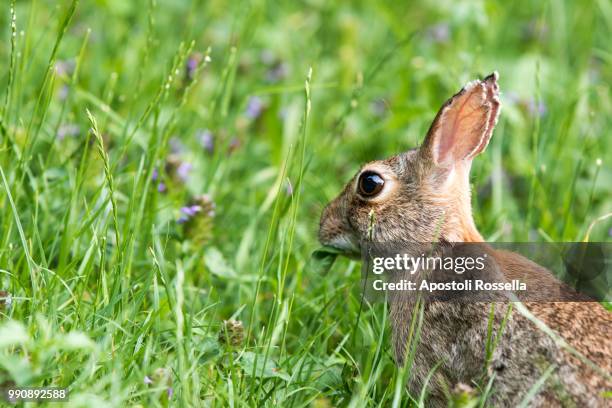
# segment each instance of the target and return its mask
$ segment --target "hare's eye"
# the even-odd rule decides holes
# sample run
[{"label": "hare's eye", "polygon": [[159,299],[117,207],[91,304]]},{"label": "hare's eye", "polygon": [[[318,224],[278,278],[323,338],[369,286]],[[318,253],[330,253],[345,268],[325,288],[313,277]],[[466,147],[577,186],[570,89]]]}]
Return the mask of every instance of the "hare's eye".
[{"label": "hare's eye", "polygon": [[383,178],[377,173],[370,171],[365,171],[360,175],[358,183],[358,189],[360,194],[366,197],[372,197],[376,195],[382,191],[385,182]]}]

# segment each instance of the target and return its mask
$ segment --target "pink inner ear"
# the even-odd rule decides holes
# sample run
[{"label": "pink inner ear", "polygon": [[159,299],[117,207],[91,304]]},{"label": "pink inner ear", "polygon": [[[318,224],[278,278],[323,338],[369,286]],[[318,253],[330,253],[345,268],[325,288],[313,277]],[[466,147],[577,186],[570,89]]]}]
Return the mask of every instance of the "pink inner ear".
[{"label": "pink inner ear", "polygon": [[447,165],[462,160],[472,158],[486,147],[490,138],[497,119],[499,107],[497,80],[496,73],[481,81],[475,81],[469,84],[445,104],[437,116],[433,128],[433,134],[427,136],[433,138],[431,147],[434,161],[438,164]]},{"label": "pink inner ear", "polygon": [[490,103],[490,111],[486,129],[484,134],[479,144],[470,155],[470,159],[481,153],[487,146],[490,140],[498,119],[499,115],[500,102],[498,97],[499,95],[499,88],[497,82],[498,73],[496,72],[486,78],[483,82],[485,86],[487,94],[487,99]]}]

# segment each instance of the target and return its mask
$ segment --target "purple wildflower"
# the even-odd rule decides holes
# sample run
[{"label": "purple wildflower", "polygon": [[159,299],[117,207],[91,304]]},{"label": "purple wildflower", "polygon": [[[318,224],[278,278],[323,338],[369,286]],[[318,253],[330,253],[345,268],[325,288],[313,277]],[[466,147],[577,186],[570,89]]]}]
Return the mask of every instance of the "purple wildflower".
[{"label": "purple wildflower", "polygon": [[430,27],[427,31],[428,36],[435,42],[440,43],[445,43],[449,41],[450,35],[450,26],[446,23],[439,23]]},{"label": "purple wildflower", "polygon": [[75,64],[75,62],[71,60],[70,61],[60,60],[56,62],[55,67],[56,74],[61,77],[68,76],[70,76],[74,70]]},{"label": "purple wildflower", "polygon": [[197,137],[199,141],[202,146],[209,154],[213,154],[214,152],[214,139],[213,135],[211,131],[207,129],[204,130],[197,133]]},{"label": "purple wildflower", "polygon": [[253,96],[249,98],[246,109],[245,114],[248,118],[254,120],[258,118],[262,114],[264,107],[263,101],[257,96]]},{"label": "purple wildflower", "polygon": [[189,57],[186,63],[185,69],[186,79],[191,82],[195,77],[196,71],[202,60],[202,53],[192,53]]},{"label": "purple wildflower", "polygon": [[215,204],[209,194],[203,194],[192,197],[189,202],[180,208],[180,217],[177,221],[178,224],[184,224],[183,231],[185,239],[189,239],[198,244],[203,244],[212,238],[213,226],[213,220],[215,213]]},{"label": "purple wildflower", "polygon": [[[154,183],[161,179],[160,178],[159,171],[157,168],[154,168],[152,172],[151,179]],[[163,181],[159,181],[157,185],[157,191],[160,193],[165,193],[167,189],[166,185]]]},{"label": "purple wildflower", "polygon": [[190,206],[185,206],[181,208],[181,212],[182,212],[189,217],[192,217],[198,213],[202,210],[202,207],[198,205],[192,205]]},{"label": "purple wildflower", "polygon": [[187,69],[191,72],[192,72],[197,68],[199,60],[193,56],[192,56],[188,59],[187,64]]},{"label": "purple wildflower", "polygon": [[608,231],[608,236],[611,237],[612,237],[612,229],[611,227]]},{"label": "purple wildflower", "polygon": [[148,385],[153,384],[153,380],[148,376],[145,376],[143,382]]},{"label": "purple wildflower", "polygon": [[76,136],[80,133],[80,129],[78,125],[74,124],[64,124],[66,125],[61,125],[58,129],[57,135],[57,139],[61,141],[65,139],[68,136]]},{"label": "purple wildflower", "polygon": [[288,70],[286,63],[282,62],[278,62],[271,67],[266,74],[266,78],[268,82],[274,83],[279,82],[287,76]]},{"label": "purple wildflower", "polygon": [[188,221],[197,214],[202,211],[202,207],[199,205],[189,205],[191,206],[187,206],[181,207],[180,211],[182,214],[180,218],[176,221],[180,224],[186,223]]},{"label": "purple wildflower", "polygon": [[186,162],[181,162],[178,167],[177,170],[177,174],[180,179],[184,182],[187,180],[192,169],[192,165],[190,163]]},{"label": "purple wildflower", "polygon": [[528,109],[531,115],[536,116],[536,115],[540,117],[545,116],[547,112],[547,107],[543,100],[538,101],[536,106],[536,102],[533,98],[529,103],[528,105]]},{"label": "purple wildflower", "polygon": [[167,392],[167,394],[168,398],[172,398],[173,394],[173,387],[168,387]]}]

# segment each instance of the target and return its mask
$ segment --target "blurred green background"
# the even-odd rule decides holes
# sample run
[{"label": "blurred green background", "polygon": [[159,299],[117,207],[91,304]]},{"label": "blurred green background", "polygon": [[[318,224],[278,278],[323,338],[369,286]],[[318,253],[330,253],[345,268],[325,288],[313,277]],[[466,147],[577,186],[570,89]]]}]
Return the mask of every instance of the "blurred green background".
[{"label": "blurred green background", "polygon": [[[359,265],[342,259],[324,277],[308,262],[316,241],[320,211],[365,161],[387,157],[419,144],[440,105],[468,81],[498,70],[503,104],[500,121],[487,151],[475,161],[472,173],[475,222],[490,241],[582,241],[592,222],[612,211],[612,95],[611,4],[607,1],[501,1],[329,2],[316,0],[295,2],[145,1],[98,0],[75,2],[17,1],[13,30],[10,0],[0,4],[0,164],[4,175],[0,190],[0,303],[0,373],[0,384],[72,386],[72,404],[208,404],[363,405],[390,403],[399,377],[391,358],[383,305],[364,306],[359,302]],[[609,218],[593,225],[590,241],[610,241],[612,226]],[[310,112],[305,116],[305,85],[310,67]],[[404,405],[419,397],[401,395]]]}]

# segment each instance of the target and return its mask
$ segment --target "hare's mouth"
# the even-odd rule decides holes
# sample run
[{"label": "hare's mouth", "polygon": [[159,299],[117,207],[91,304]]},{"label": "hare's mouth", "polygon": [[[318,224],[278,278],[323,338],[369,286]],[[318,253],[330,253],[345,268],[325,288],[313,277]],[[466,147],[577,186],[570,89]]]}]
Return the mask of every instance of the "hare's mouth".
[{"label": "hare's mouth", "polygon": [[328,242],[325,243],[326,246],[331,247],[337,250],[341,255],[354,259],[361,259],[361,251],[358,244],[354,242],[349,238],[343,235],[337,235],[332,239]]}]

